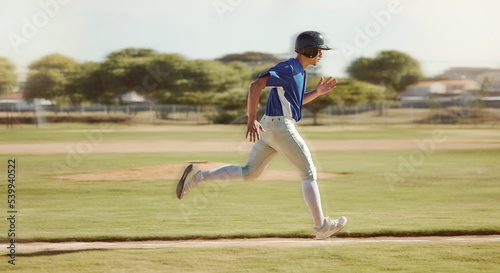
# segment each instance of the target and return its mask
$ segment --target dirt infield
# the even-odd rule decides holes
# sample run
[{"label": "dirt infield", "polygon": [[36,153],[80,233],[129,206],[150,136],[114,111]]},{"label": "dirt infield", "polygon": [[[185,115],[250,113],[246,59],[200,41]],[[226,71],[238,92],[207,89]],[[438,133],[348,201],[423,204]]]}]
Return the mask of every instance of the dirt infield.
[{"label": "dirt infield", "polygon": [[[163,141],[159,142],[129,142],[97,143],[82,142],[26,144],[0,144],[0,153],[5,154],[35,154],[76,153],[88,153],[92,152],[101,153],[126,153],[149,152],[241,152],[243,153],[250,151],[253,145],[250,143],[242,141],[228,141],[224,142],[204,141]],[[379,140],[361,141],[355,140],[335,141],[317,140],[315,141],[306,141],[311,151],[359,150],[397,150],[418,149],[417,143],[410,141],[391,141]],[[492,148],[500,148],[500,142],[445,142],[436,144],[436,149],[469,149]]]},{"label": "dirt infield", "polygon": [[[52,243],[42,242],[24,243],[18,244],[19,253],[27,253],[59,251],[98,250],[123,249],[153,249],[176,248],[202,248],[225,247],[303,247],[326,246],[350,244],[411,243],[460,243],[483,242],[500,242],[500,236],[460,236],[458,237],[385,237],[363,238],[332,238],[325,240],[320,240],[293,238],[269,238],[247,239],[196,240],[172,241],[138,241],[116,242],[72,242]],[[5,248],[9,245],[0,245],[1,248]]]},{"label": "dirt infield", "polygon": [[[63,175],[57,175],[53,177],[64,179],[69,179],[85,181],[100,181],[113,180],[117,181],[126,180],[142,180],[146,177],[151,180],[160,179],[178,179],[181,175],[188,163],[177,163],[175,164],[167,164],[134,168],[94,173]],[[257,180],[301,180],[297,172],[290,171],[266,170]],[[193,162],[200,170],[204,171],[226,165],[225,163],[211,162]],[[318,173],[318,177],[322,179],[337,177],[342,176],[342,174],[328,173]]]}]

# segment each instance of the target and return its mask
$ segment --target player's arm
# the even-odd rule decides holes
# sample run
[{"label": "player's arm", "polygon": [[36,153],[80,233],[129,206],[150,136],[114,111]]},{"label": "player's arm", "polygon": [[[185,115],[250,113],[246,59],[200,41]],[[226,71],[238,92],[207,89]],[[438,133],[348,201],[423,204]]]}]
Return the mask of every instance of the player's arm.
[{"label": "player's arm", "polygon": [[261,92],[266,86],[268,80],[270,76],[268,73],[267,75],[263,76],[252,82],[250,86],[250,90],[248,96],[247,106],[248,120],[246,138],[250,136],[249,141],[254,142],[260,139],[260,134],[259,130],[264,131],[263,127],[257,120],[257,109],[260,98]]},{"label": "player's arm", "polygon": [[316,89],[312,91],[308,92],[304,94],[303,104],[306,104],[312,101],[318,97],[329,92],[330,91],[336,87],[334,86],[338,83],[336,79],[334,79],[331,77],[326,80],[323,80],[323,76],[319,82]]}]

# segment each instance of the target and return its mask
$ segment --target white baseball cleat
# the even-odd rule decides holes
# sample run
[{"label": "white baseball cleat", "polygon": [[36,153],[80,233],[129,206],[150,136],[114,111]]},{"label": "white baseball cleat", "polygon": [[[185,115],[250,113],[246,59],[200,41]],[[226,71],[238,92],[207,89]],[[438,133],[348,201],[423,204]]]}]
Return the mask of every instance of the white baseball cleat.
[{"label": "white baseball cleat", "polygon": [[182,199],[184,195],[190,188],[198,186],[195,182],[197,174],[200,172],[197,168],[192,165],[194,164],[189,164],[191,165],[187,166],[177,186],[176,192],[178,199]]},{"label": "white baseball cleat", "polygon": [[325,217],[323,227],[319,228],[315,228],[316,230],[316,239],[320,240],[325,239],[331,236],[335,233],[339,231],[345,226],[347,222],[347,218],[343,216],[335,220],[332,220],[328,218],[330,217]]}]

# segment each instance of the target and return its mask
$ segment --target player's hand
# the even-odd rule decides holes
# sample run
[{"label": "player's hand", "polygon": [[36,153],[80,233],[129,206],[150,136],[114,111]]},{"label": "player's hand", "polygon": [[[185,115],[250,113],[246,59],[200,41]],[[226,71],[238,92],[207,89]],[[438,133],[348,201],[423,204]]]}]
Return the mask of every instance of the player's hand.
[{"label": "player's hand", "polygon": [[249,141],[254,143],[258,140],[260,140],[260,131],[264,132],[265,131],[262,125],[256,120],[252,121],[254,122],[250,121],[248,122],[246,136],[247,140],[249,137]]},{"label": "player's hand", "polygon": [[330,77],[328,79],[324,80],[322,76],[317,86],[316,90],[320,96],[327,93],[336,87],[335,85],[338,83],[337,80]]}]

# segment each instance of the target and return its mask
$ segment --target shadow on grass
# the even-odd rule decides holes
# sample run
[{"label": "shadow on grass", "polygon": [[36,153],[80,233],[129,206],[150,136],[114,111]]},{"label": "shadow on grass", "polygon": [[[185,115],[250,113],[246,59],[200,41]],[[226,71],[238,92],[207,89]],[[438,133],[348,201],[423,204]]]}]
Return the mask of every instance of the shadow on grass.
[{"label": "shadow on grass", "polygon": [[19,257],[36,257],[51,256],[55,256],[75,253],[93,251],[105,251],[105,250],[97,248],[93,249],[75,250],[47,250],[29,253],[17,253],[16,256]]},{"label": "shadow on grass", "polygon": [[[84,238],[61,238],[53,239],[41,238],[39,239],[35,238],[27,240],[20,240],[19,243],[45,242],[52,243],[77,242],[125,242],[134,241],[138,242],[143,241],[175,241],[198,240],[242,239],[275,238],[282,238],[313,239],[315,235],[296,232],[282,233],[278,234],[274,233],[248,234],[212,235],[200,235],[169,237],[106,237]],[[475,229],[473,230],[439,230],[405,231],[383,230],[375,232],[340,232],[334,237],[341,238],[364,238],[387,237],[426,237],[439,236],[443,237],[456,236],[475,236],[500,235],[500,229]]]}]

